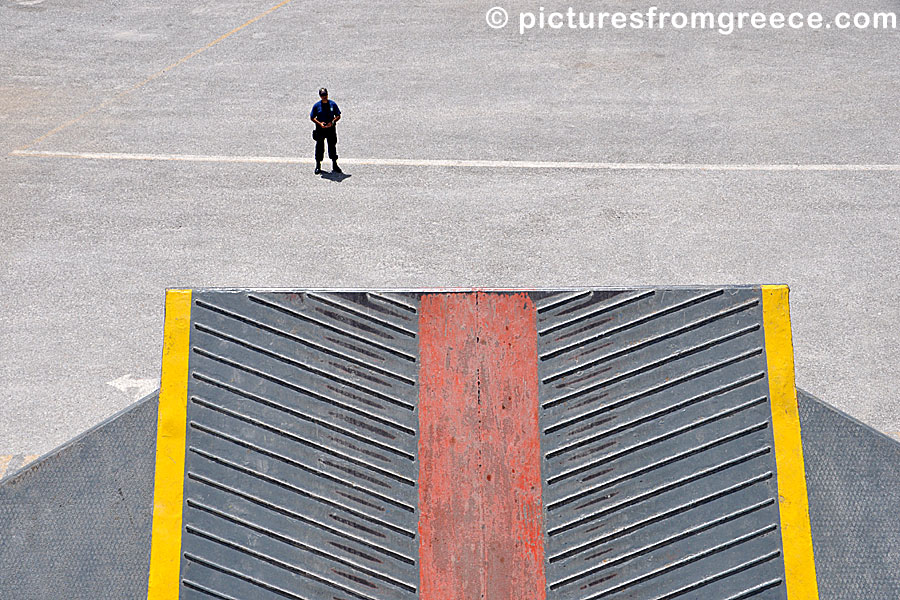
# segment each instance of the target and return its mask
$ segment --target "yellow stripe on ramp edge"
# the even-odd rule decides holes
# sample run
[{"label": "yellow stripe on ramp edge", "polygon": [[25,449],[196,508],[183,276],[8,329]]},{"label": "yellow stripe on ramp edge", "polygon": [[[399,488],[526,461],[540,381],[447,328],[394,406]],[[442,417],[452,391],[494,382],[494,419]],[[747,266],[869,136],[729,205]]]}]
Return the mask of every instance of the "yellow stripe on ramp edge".
[{"label": "yellow stripe on ramp edge", "polygon": [[787,285],[767,285],[762,287],[763,319],[777,471],[777,479],[787,594],[789,600],[810,600],[818,598],[814,558],[808,510],[808,503],[794,372],[794,366]]},{"label": "yellow stripe on ramp edge", "polygon": [[158,418],[156,462],[148,600],[171,600],[178,597],[179,588],[186,426],[188,369],[191,301],[191,290],[168,290],[166,295],[164,341]]}]

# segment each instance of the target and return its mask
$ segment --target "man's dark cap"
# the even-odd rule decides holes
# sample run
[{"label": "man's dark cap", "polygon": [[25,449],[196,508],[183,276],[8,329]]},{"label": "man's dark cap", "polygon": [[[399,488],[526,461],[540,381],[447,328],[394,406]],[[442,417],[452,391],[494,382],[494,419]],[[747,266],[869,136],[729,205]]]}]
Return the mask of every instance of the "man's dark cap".
[{"label": "man's dark cap", "polygon": [[327,89],[323,87],[319,89],[319,94],[320,96],[327,95],[328,93]]}]

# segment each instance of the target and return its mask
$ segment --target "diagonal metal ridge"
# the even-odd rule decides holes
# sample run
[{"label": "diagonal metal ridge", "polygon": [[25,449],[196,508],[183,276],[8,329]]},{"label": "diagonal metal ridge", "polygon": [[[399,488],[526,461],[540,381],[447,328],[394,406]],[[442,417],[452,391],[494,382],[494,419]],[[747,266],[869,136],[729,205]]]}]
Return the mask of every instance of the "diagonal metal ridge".
[{"label": "diagonal metal ridge", "polygon": [[685,478],[672,481],[651,489],[575,520],[566,523],[547,531],[547,535],[551,537],[565,532],[613,513],[632,507],[637,504],[643,502],[667,492],[683,487],[707,477],[741,465],[770,452],[772,448],[764,447],[738,457],[699,471]]},{"label": "diagonal metal ridge", "polygon": [[241,447],[257,454],[262,455],[295,467],[317,477],[348,487],[382,501],[396,506],[411,513],[415,512],[415,507],[375,491],[350,479],[337,477],[321,470],[315,469],[293,458],[286,456],[251,443],[238,437],[222,432],[204,425],[191,421],[188,427]]},{"label": "diagonal metal ridge", "polygon": [[373,299],[396,307],[406,311],[415,316],[418,312],[417,307],[406,300],[401,296],[392,296],[386,292],[379,293],[373,292],[367,292],[367,296]]},{"label": "diagonal metal ridge", "polygon": [[549,383],[564,378],[569,375],[581,372],[613,359],[622,357],[633,352],[676,337],[695,330],[718,320],[729,317],[759,305],[758,299],[749,301],[691,322],[677,328],[646,339],[580,364],[574,367],[561,371],[543,379],[543,383]]},{"label": "diagonal metal ridge", "polygon": [[593,485],[547,505],[547,511],[555,510],[572,502],[584,499],[608,488],[633,478],[641,476],[696,456],[710,450],[716,449],[725,444],[748,436],[758,432],[765,428],[762,424],[743,429],[693,448],[687,449],[655,461],[644,464],[638,468],[615,476],[597,485]]},{"label": "diagonal metal ridge", "polygon": [[[188,560],[208,568],[215,571],[243,581],[284,598],[292,600],[309,600],[309,599],[277,586],[273,586],[241,572],[189,553],[185,553],[184,557]],[[224,598],[228,600],[232,600],[232,596],[226,596],[194,581],[185,578],[182,582],[184,586],[218,598]]]},{"label": "diagonal metal ridge", "polygon": [[321,549],[315,546],[298,540],[233,514],[228,513],[194,500],[188,500],[188,506],[234,524],[258,534],[278,541],[285,544],[347,567],[370,577],[380,580],[393,586],[411,592],[415,592],[416,588],[375,570],[342,558],[330,552]]},{"label": "diagonal metal ridge", "polygon": [[[712,576],[690,584],[672,592],[655,598],[652,600],[669,600],[735,575],[764,563],[778,558],[782,554],[776,550],[716,574]],[[777,578],[754,586],[728,598],[725,600],[743,600],[783,584],[783,578]]]},{"label": "diagonal metal ridge", "polygon": [[364,600],[376,600],[371,596],[362,594],[340,584],[280,559],[255,550],[247,546],[227,539],[193,525],[187,525],[184,531],[196,536],[269,564],[317,583]]},{"label": "diagonal metal ridge", "polygon": [[617,302],[617,298],[633,294],[643,295],[648,293],[652,295],[656,291],[649,289],[613,289],[596,288],[590,289],[552,291],[535,291],[529,292],[536,309],[536,318],[538,332],[542,331],[547,323],[554,324],[576,317],[597,308]]},{"label": "diagonal metal ridge", "polygon": [[[740,592],[727,598],[726,600],[744,600],[760,594],[770,589],[783,585],[783,579],[778,578],[763,583],[746,590]],[[670,594],[664,597],[659,598],[658,600],[667,600],[701,587],[708,582],[699,582],[689,587],[679,590],[677,594]],[[773,552],[773,554],[762,557],[756,561],[741,566],[740,570],[753,567],[762,562],[776,558],[778,554]]]},{"label": "diagonal metal ridge", "polygon": [[[551,556],[547,561],[552,563],[569,558],[651,525],[682,514],[733,494],[741,492],[751,486],[770,480],[775,475],[770,471],[729,487],[701,497],[692,499],[686,503],[653,515],[644,519],[605,533],[600,537],[593,538],[583,544],[568,549],[564,552]],[[775,503],[770,497],[769,502]]]},{"label": "diagonal metal ridge", "polygon": [[615,301],[616,298],[629,293],[627,290],[589,290],[586,295],[575,298],[571,301],[558,306],[553,307],[548,311],[544,313],[539,312],[537,316],[537,323],[539,331],[543,329],[543,325],[550,320],[557,321],[569,318],[574,318],[579,315]]},{"label": "diagonal metal ridge", "polygon": [[[724,395],[732,391],[739,389],[745,385],[758,381],[762,377],[753,376],[727,385],[677,402],[671,405],[665,406],[649,414],[639,416],[601,432],[565,443],[546,454],[547,458],[552,458],[586,446],[609,436],[621,433],[625,431],[657,420],[683,409]],[[751,406],[766,401],[767,397],[761,397],[750,402],[746,406]],[[723,417],[732,414],[730,409],[720,413]],[[698,426],[706,423],[705,419],[697,422]]]},{"label": "diagonal metal ridge", "polygon": [[[713,547],[687,556],[679,560],[654,570],[640,577],[618,584],[599,594],[591,596],[588,600],[598,600],[638,584],[683,567],[700,560],[725,551],[765,535],[772,533],[777,530],[777,526],[772,524]],[[775,558],[779,553],[771,553],[765,557],[760,557],[755,560],[763,560],[767,557]]]},{"label": "diagonal metal ridge", "polygon": [[707,340],[700,344],[679,350],[647,364],[641,365],[597,383],[576,390],[547,402],[543,407],[548,408],[585,395],[611,385],[669,364],[675,361],[684,359],[760,330],[761,326],[757,323],[731,332],[711,340]]},{"label": "diagonal metal ridge", "polygon": [[[573,469],[561,472],[560,474],[548,479],[548,484],[552,485],[569,478],[588,472],[597,466],[615,460],[692,431],[723,418],[725,418],[743,410],[757,406],[766,399],[760,399],[733,409],[729,409],[702,421],[695,422],[676,429],[642,441],[609,454]],[[766,422],[760,422],[735,432],[731,432],[724,436],[718,438],[713,442],[690,448],[677,456],[694,456],[708,449],[717,447],[727,442],[741,438],[766,429],[770,425]]]},{"label": "diagonal metal ridge", "polygon": [[200,348],[194,347],[192,351],[196,354],[253,375],[282,386],[309,397],[334,406],[345,411],[356,414],[409,435],[415,435],[415,430],[401,424],[368,412],[329,397],[324,394],[313,391],[248,366],[230,360],[226,358]]},{"label": "diagonal metal ridge", "polygon": [[564,305],[581,299],[588,298],[594,293],[592,290],[581,290],[583,291],[564,292],[553,294],[545,298],[535,302],[536,312],[539,315],[546,312]]},{"label": "diagonal metal ridge", "polygon": [[342,453],[323,444],[305,438],[292,432],[217,404],[196,395],[190,397],[190,402],[261,429],[270,432],[317,451],[334,457],[407,485],[414,486],[416,481],[392,471]]},{"label": "diagonal metal ridge", "polygon": [[219,388],[231,394],[245,398],[254,402],[288,414],[300,420],[306,421],[318,427],[326,429],[379,449],[396,455],[411,461],[415,461],[415,456],[395,446],[374,439],[369,435],[363,435],[325,420],[313,416],[308,413],[239,388],[217,380],[196,370],[191,376],[197,380]]},{"label": "diagonal metal ridge", "polygon": [[209,303],[197,300],[196,305],[264,331],[300,344],[315,352],[331,356],[395,380],[407,385],[415,385],[416,381],[399,373],[363,361],[343,352],[338,352],[304,337],[278,328],[246,316]]},{"label": "diagonal metal ridge", "polygon": [[243,347],[260,354],[279,361],[318,376],[335,382],[341,385],[349,387],[379,399],[412,411],[415,407],[413,404],[387,394],[375,390],[370,387],[333,374],[311,366],[277,352],[272,351],[250,342],[214,329],[201,324],[195,324],[194,328],[199,331]]},{"label": "diagonal metal ridge", "polygon": [[418,296],[388,293],[342,292],[305,293],[200,291],[194,295],[189,373],[181,576],[183,588],[196,594],[250,597],[257,595],[310,600],[394,600],[415,598],[418,592],[417,500]]},{"label": "diagonal metal ridge", "polygon": [[399,350],[386,344],[355,333],[347,329],[307,314],[274,300],[257,295],[249,294],[248,301],[279,311],[307,324],[313,325],[317,328],[341,335],[346,338],[413,363],[417,360],[415,356]]},{"label": "diagonal metal ridge", "polygon": [[[197,473],[189,472],[188,478],[225,493],[229,494],[265,508],[273,512],[292,518],[335,535],[366,546],[375,551],[413,565],[414,561],[385,547],[334,528],[294,510],[282,506]],[[335,509],[367,522],[413,539],[416,534],[384,521],[367,515],[328,499],[311,493],[293,484],[285,482],[199,450],[190,449],[209,460],[256,478],[262,481],[276,485],[297,494],[321,503],[331,509]],[[385,538],[385,535],[375,534],[378,538]]]},{"label": "diagonal metal ridge", "polygon": [[394,299],[372,292],[357,292],[355,293],[343,293],[331,296],[337,303],[351,305],[369,314],[386,319],[393,319],[400,322],[400,327],[416,329],[417,310],[413,307]]},{"label": "diagonal metal ridge", "polygon": [[[628,322],[616,324],[609,329],[593,335],[577,342],[556,349],[541,356],[541,360],[545,361],[587,346],[594,344],[600,340],[673,314],[695,305],[721,296],[725,292],[722,290],[713,290],[688,299],[671,306],[657,309]],[[590,317],[627,306],[632,303],[654,296],[656,294],[649,292],[645,292],[620,300],[601,310],[594,311]],[[545,332],[554,331],[585,319],[580,319],[548,328]]]},{"label": "diagonal metal ridge", "polygon": [[602,571],[616,566],[620,564],[648,554],[656,550],[676,543],[698,534],[729,523],[773,504],[774,500],[770,498],[725,514],[699,524],[639,548],[612,558],[605,559],[602,563],[563,579],[550,583],[550,589],[554,590],[573,583]]},{"label": "diagonal metal ridge", "polygon": [[671,600],[700,593],[709,598],[753,598],[783,587],[773,442],[759,289],[748,288],[662,289],[629,303],[633,291],[587,308],[565,311],[587,301],[587,297],[549,296],[542,303],[563,308],[539,312],[539,418],[546,533],[548,600],[596,600],[629,597]]},{"label": "diagonal metal ridge", "polygon": [[327,296],[319,294],[307,293],[307,297],[337,310],[342,311],[371,322],[385,328],[409,337],[414,339],[417,335],[417,332],[394,324],[387,320],[380,318],[362,310],[349,306],[346,301],[340,301],[340,294],[331,294]]},{"label": "diagonal metal ridge", "polygon": [[[538,336],[545,336],[586,321],[595,317],[650,297],[656,293],[652,290],[647,290],[640,292],[631,294],[623,298],[614,297],[611,301],[575,317],[557,322],[538,331]],[[543,360],[547,360],[567,351],[568,351],[568,346],[539,357]],[[608,332],[601,335],[608,335]]]},{"label": "diagonal metal ridge", "polygon": [[[199,592],[206,596],[220,600],[239,600],[233,596],[218,592],[206,586],[196,583],[189,579],[184,579],[182,582],[185,588],[191,589]],[[283,597],[290,597],[283,594],[279,594]],[[268,591],[274,591],[273,589]]]},{"label": "diagonal metal ridge", "polygon": [[[629,394],[625,397],[613,399],[602,406],[585,413],[556,422],[543,431],[547,434],[551,434],[602,414],[620,408],[625,405],[662,392],[670,391],[673,387],[683,384],[757,356],[762,355],[762,348],[757,348],[722,361],[717,362],[664,381],[655,385],[648,389]],[[761,371],[750,376],[747,381],[736,382],[726,385],[722,389],[759,381],[765,377],[765,373]],[[548,408],[553,405],[548,403],[544,408]]]}]

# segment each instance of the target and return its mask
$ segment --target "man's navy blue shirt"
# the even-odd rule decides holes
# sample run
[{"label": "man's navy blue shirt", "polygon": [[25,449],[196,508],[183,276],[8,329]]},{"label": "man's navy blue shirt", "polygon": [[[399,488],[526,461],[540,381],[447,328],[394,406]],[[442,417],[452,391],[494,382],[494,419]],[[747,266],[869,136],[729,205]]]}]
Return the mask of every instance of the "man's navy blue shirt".
[{"label": "man's navy blue shirt", "polygon": [[313,105],[310,115],[310,118],[316,118],[320,121],[327,124],[332,121],[333,118],[341,114],[340,110],[335,102],[329,99],[325,104],[320,100]]}]

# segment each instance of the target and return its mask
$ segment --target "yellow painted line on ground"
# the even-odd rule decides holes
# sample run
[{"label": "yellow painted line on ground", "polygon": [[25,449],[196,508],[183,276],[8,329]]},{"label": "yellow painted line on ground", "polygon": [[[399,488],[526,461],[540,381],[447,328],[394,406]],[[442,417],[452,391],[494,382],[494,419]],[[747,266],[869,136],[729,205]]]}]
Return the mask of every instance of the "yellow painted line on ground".
[{"label": "yellow painted line on ground", "polygon": [[[342,158],[341,164],[386,166],[443,167],[526,169],[571,169],[604,170],[657,171],[819,171],[830,172],[857,171],[877,171],[900,172],[900,164],[776,164],[682,163],[626,163],[563,161],[527,161],[456,159]],[[123,161],[150,161],[270,164],[314,164],[314,158],[310,156],[257,156],[101,152],[38,151],[19,149],[11,152],[10,156]]]},{"label": "yellow painted line on ground", "polygon": [[19,454],[13,455],[4,455],[0,456],[0,478],[2,478],[13,473],[23,468],[37,459],[41,455],[35,454],[29,454],[25,455]]},{"label": "yellow painted line on ground", "polygon": [[79,122],[88,116],[100,110],[137,90],[171,70],[179,66],[194,57],[206,51],[255,22],[292,1],[293,0],[285,0],[255,16],[241,25],[222,35],[206,45],[195,50],[116,95],[93,107],[74,118],[65,122],[21,147],[18,150],[27,149]]},{"label": "yellow painted line on ground", "polygon": [[186,427],[188,368],[191,302],[191,290],[169,290],[166,294],[164,339],[158,419],[157,445],[148,600],[167,600],[178,598],[181,540]]},{"label": "yellow painted line on ground", "polygon": [[777,472],[777,481],[787,592],[788,600],[813,600],[818,598],[813,548],[808,510],[808,503],[794,372],[794,365],[787,285],[766,286],[762,286],[763,320]]}]

